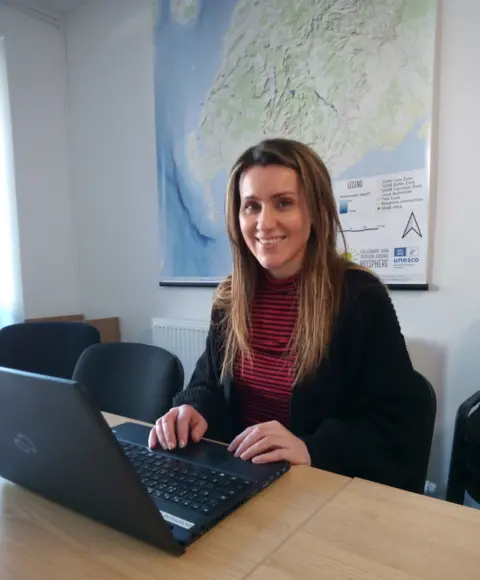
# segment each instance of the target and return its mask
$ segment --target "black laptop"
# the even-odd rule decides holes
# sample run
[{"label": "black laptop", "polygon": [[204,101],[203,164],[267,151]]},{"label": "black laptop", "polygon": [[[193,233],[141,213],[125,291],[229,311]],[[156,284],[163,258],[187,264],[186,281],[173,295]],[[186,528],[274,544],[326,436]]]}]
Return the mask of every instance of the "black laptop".
[{"label": "black laptop", "polygon": [[47,498],[119,530],[176,554],[181,554],[188,545],[233,510],[285,473],[290,466],[285,462],[263,465],[256,465],[234,457],[223,445],[203,440],[174,451],[150,450],[148,446],[149,428],[128,421],[111,429],[83,386],[76,382],[4,368],[0,368],[0,476]]}]

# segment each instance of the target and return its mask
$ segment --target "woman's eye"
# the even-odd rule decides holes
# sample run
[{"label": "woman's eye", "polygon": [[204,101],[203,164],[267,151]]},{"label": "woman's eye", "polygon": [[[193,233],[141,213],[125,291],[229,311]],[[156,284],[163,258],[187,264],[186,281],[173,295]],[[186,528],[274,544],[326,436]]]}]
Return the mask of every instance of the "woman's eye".
[{"label": "woman's eye", "polygon": [[291,206],[292,205],[292,201],[288,199],[283,199],[279,201],[279,207],[282,208],[286,208]]},{"label": "woman's eye", "polygon": [[243,206],[243,210],[249,212],[255,211],[257,208],[258,204],[254,202],[248,202]]}]

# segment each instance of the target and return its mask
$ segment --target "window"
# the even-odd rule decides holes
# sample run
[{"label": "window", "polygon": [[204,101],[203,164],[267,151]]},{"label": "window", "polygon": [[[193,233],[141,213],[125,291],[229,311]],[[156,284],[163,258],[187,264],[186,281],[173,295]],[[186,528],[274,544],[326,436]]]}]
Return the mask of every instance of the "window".
[{"label": "window", "polygon": [[6,325],[21,319],[22,299],[20,276],[20,264],[14,175],[12,134],[7,76],[7,68],[4,39],[0,38],[0,328]]}]

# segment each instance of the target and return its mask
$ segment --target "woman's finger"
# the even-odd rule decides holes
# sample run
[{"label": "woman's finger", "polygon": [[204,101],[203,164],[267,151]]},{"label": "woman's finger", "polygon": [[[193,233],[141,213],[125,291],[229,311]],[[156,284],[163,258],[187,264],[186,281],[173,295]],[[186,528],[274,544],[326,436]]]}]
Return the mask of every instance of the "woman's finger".
[{"label": "woman's finger", "polygon": [[153,449],[156,445],[158,440],[157,438],[155,425],[150,431],[148,440],[148,444],[149,448]]},{"label": "woman's finger", "polygon": [[271,463],[279,461],[289,461],[288,456],[289,454],[288,449],[283,448],[279,448],[269,452],[253,457],[252,462],[256,464],[262,464]]},{"label": "woman's finger", "polygon": [[242,432],[234,438],[228,447],[228,451],[235,452],[238,447],[242,442],[248,435],[252,430],[254,427],[252,426],[247,428]]},{"label": "woman's finger", "polygon": [[189,437],[189,433],[192,423],[194,410],[190,407],[185,406],[180,408],[176,422],[176,429],[178,437],[178,443],[181,448],[185,447],[188,441]]},{"label": "woman's finger", "polygon": [[[178,408],[173,408],[161,418],[161,423],[160,427],[163,429],[163,433],[165,440],[167,448],[171,450],[175,448],[177,444],[176,433],[176,423],[179,411]],[[157,427],[157,436],[158,434],[160,437],[158,425]]]},{"label": "woman's finger", "polygon": [[265,430],[258,426],[256,426],[245,436],[236,449],[234,453],[235,457],[239,457],[253,445],[266,436]]},{"label": "woman's finger", "polygon": [[162,422],[162,418],[161,418],[156,421],[155,430],[156,436],[159,443],[164,450],[168,449],[168,444],[167,444],[163,430]]},{"label": "woman's finger", "polygon": [[248,460],[256,456],[264,453],[271,450],[279,448],[282,446],[282,442],[281,438],[269,435],[267,435],[255,443],[249,446],[245,451],[240,454],[241,459]]},{"label": "woman's finger", "polygon": [[191,437],[194,442],[198,442],[205,434],[207,430],[208,425],[205,419],[199,414],[196,418],[194,417],[191,424]]}]

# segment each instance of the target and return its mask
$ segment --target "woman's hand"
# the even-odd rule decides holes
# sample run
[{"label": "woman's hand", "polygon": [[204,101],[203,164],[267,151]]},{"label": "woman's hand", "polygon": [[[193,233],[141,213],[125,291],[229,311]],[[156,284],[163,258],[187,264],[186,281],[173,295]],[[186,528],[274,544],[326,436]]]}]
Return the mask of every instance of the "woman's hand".
[{"label": "woman's hand", "polygon": [[228,448],[229,451],[234,452],[235,456],[245,460],[251,459],[253,463],[262,464],[283,460],[287,461],[293,465],[311,465],[311,459],[307,448],[304,442],[294,435],[277,421],[272,421],[252,426],[247,428],[232,441]]},{"label": "woman's hand", "polygon": [[164,415],[157,420],[149,435],[149,439],[148,443],[150,448],[154,448],[158,442],[165,451],[167,449],[172,450],[178,445],[182,448],[187,444],[189,438],[194,442],[198,442],[203,436],[207,430],[208,424],[202,415],[190,405],[180,405],[182,406],[172,408]]}]

